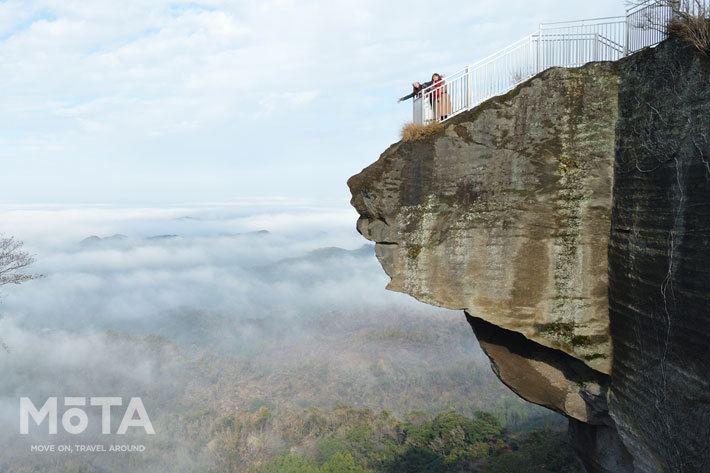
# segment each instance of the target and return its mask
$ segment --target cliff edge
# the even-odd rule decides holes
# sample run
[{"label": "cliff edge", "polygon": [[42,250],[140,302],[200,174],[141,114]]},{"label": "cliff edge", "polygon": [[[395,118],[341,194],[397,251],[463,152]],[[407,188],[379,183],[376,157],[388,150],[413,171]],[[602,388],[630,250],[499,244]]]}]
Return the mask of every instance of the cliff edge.
[{"label": "cliff edge", "polygon": [[678,41],[671,40],[616,63],[592,63],[576,69],[549,69],[514,89],[444,123],[442,129],[423,140],[394,143],[376,162],[349,180],[360,233],[376,243],[376,255],[391,279],[388,289],[410,294],[425,303],[463,310],[499,378],[520,396],[569,416],[572,441],[589,472],[693,472],[710,463],[703,446],[710,439],[709,356],[704,346],[710,341],[710,251],[710,130],[710,59]]}]

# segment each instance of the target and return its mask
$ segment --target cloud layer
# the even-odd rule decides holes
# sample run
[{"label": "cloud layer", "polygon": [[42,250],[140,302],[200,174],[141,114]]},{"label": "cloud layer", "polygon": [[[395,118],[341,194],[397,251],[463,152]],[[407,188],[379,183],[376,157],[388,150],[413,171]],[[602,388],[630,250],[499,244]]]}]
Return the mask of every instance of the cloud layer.
[{"label": "cloud layer", "polygon": [[352,228],[353,214],[349,209],[334,207],[287,207],[262,202],[260,206],[242,205],[142,208],[25,209],[5,212],[5,229],[25,240],[28,249],[39,259],[34,269],[46,277],[12,289],[4,303],[3,314],[33,328],[98,329],[118,329],[152,334],[178,310],[208,310],[226,314],[233,320],[259,318],[277,309],[282,319],[346,307],[359,307],[362,303],[362,295],[367,294],[370,302],[392,303],[409,298],[384,291],[387,279],[374,258],[371,247],[349,252],[326,248],[336,246],[357,250],[364,243]]},{"label": "cloud layer", "polygon": [[[468,415],[480,409],[506,413],[515,411],[522,420],[546,414],[519,399],[496,379],[461,312],[437,309],[384,289],[388,279],[374,256],[374,250],[353,229],[354,213],[348,206],[270,201],[155,207],[4,207],[0,212],[4,231],[26,242],[26,249],[38,257],[35,269],[46,278],[5,288],[0,309],[0,373],[0,443],[8,453],[0,459],[1,471],[77,471],[81,465],[104,471],[194,471],[214,464],[214,454],[205,443],[219,429],[217,421],[238,409],[247,410],[258,404],[279,409],[333,405],[339,402],[375,409],[388,409],[403,414],[411,410],[440,411],[455,407]],[[47,435],[47,425],[32,425],[30,436],[19,435],[18,398],[27,396],[39,408],[48,397],[59,397],[61,416],[64,396],[106,396],[142,398],[158,433],[153,439],[138,431],[126,437],[100,435],[99,409],[88,410],[90,429],[78,435]],[[34,454],[30,444],[93,444],[114,442],[147,444],[147,455]],[[124,409],[114,408],[112,433],[116,430]]]}]

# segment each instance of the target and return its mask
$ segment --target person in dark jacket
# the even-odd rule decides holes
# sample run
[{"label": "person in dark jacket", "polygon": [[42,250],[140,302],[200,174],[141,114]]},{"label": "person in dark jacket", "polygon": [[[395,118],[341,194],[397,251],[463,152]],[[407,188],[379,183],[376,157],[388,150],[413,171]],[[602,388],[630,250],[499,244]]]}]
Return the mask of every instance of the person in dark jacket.
[{"label": "person in dark jacket", "polygon": [[412,83],[413,90],[412,93],[398,99],[398,103],[408,99],[412,98],[418,94],[424,89],[432,85],[433,81],[428,81],[423,84],[416,82]]}]

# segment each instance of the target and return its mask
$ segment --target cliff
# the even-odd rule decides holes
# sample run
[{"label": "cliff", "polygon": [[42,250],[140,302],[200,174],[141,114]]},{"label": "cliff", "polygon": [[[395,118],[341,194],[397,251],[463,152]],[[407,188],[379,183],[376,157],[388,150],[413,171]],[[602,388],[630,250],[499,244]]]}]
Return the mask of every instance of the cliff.
[{"label": "cliff", "polygon": [[365,237],[376,242],[376,254],[391,281],[388,287],[434,305],[463,310],[499,378],[520,396],[569,416],[572,441],[589,472],[698,472],[710,459],[703,446],[710,437],[708,422],[710,357],[704,347],[710,340],[708,301],[710,294],[710,223],[710,60],[696,51],[673,40],[616,63],[594,63],[575,69],[549,69],[508,93],[446,122],[440,131],[425,139],[393,144],[379,160],[348,181],[359,216],[357,228]]}]

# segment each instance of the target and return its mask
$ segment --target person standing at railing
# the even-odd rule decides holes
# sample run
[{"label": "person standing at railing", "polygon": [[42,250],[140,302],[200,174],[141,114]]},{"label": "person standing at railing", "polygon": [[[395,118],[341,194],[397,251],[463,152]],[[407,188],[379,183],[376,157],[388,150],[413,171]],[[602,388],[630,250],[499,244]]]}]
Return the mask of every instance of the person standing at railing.
[{"label": "person standing at railing", "polygon": [[[415,98],[414,108],[419,111],[418,120],[417,117],[417,113],[415,110],[415,121],[421,120],[421,123],[428,123],[432,121],[433,117],[433,113],[430,101],[422,99],[422,91],[426,89],[432,85],[432,81],[429,81],[424,83],[414,82],[412,85],[413,88],[412,93],[398,99],[398,103],[411,98]],[[419,101],[415,102],[418,97]]]},{"label": "person standing at railing", "polygon": [[451,102],[445,82],[440,74],[434,73],[432,76],[432,82],[431,89],[428,93],[430,102],[434,113],[434,118],[438,121],[444,121],[452,112],[452,107]]}]

